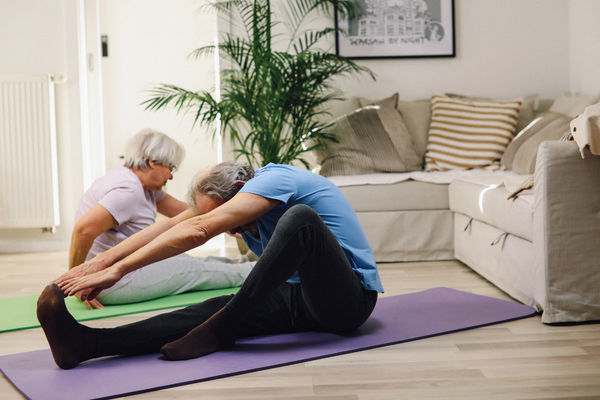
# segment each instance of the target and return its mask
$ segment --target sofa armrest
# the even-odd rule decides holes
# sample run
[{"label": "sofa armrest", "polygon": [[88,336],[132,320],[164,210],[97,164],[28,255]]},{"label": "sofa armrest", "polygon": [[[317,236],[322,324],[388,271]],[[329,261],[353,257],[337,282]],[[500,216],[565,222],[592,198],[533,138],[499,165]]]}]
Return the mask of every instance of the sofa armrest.
[{"label": "sofa armrest", "polygon": [[536,296],[544,310],[542,321],[548,323],[600,320],[600,156],[594,156],[587,149],[583,160],[575,142],[557,141],[548,141],[541,144],[538,151],[534,182],[535,201],[534,208],[534,244],[536,251]]}]

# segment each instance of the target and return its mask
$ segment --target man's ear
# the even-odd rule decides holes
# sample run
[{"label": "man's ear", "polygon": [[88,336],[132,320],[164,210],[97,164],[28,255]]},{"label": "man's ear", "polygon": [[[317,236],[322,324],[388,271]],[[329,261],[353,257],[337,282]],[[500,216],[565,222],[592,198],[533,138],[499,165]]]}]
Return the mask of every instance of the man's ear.
[{"label": "man's ear", "polygon": [[237,180],[234,183],[234,188],[235,186],[238,191],[247,183],[245,181]]},{"label": "man's ear", "polygon": [[156,165],[154,161],[152,160],[148,160],[147,162],[148,166],[150,169],[154,169]]}]

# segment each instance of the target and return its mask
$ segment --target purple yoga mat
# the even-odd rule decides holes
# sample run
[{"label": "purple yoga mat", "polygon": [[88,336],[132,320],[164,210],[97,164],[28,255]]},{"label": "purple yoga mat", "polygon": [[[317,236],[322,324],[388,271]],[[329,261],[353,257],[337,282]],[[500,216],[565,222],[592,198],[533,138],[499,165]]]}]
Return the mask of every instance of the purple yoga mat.
[{"label": "purple yoga mat", "polygon": [[173,362],[161,360],[157,354],[136,357],[108,358],[87,362],[71,370],[61,370],[55,365],[49,349],[0,357],[0,369],[18,390],[29,399],[62,400],[113,398],[286,365],[404,342],[534,316],[536,312],[534,307],[445,288],[436,288],[421,292],[379,299],[373,314],[363,326],[350,335],[311,332],[258,337],[239,340],[233,349],[212,354],[198,359]]}]

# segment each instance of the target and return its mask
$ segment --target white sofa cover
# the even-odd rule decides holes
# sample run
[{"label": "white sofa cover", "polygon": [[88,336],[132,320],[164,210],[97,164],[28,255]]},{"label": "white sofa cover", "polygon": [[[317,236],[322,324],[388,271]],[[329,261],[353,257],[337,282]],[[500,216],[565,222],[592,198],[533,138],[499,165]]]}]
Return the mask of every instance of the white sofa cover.
[{"label": "white sofa cover", "polygon": [[[506,171],[487,171],[479,169],[426,172],[412,170],[413,152],[427,161],[429,127],[445,122],[445,108],[433,107],[434,97],[459,108],[468,105],[476,110],[488,100],[454,95],[432,96],[432,100],[398,101],[398,94],[376,102],[359,99],[359,105],[377,104],[377,115],[360,108],[348,119],[352,124],[335,124],[332,130],[339,141],[316,154],[324,175],[338,185],[355,209],[379,262],[425,261],[458,259],[517,300],[535,307],[542,312],[542,321],[546,323],[564,323],[600,320],[600,157],[586,151],[583,159],[575,142],[559,140],[569,128],[569,123],[588,106],[595,104],[600,96],[578,96],[567,94],[548,104],[549,111],[538,112],[538,95],[526,96],[520,108],[515,135],[502,154],[499,165]],[[522,193],[509,200],[515,181],[533,179],[533,194]],[[414,143],[405,142],[405,147],[396,147],[396,157],[389,150],[396,135],[405,138],[411,135]],[[467,116],[456,116],[453,126],[461,126],[462,118],[478,120],[477,112],[473,111]],[[382,123],[367,123],[367,114]],[[482,117],[489,123],[495,118]],[[399,114],[389,112],[394,106]],[[434,145],[439,146],[437,134]],[[451,101],[447,97],[463,99]]]},{"label": "white sofa cover", "polygon": [[[511,193],[502,182],[511,172],[471,172],[455,173],[450,184],[416,181],[420,175],[433,173],[380,174],[336,177],[330,177],[340,188],[354,207],[369,239],[378,262],[458,259],[512,297],[541,311],[543,322],[551,324],[600,320],[600,157],[587,153],[583,159],[575,142],[547,141],[539,147],[534,178],[534,195],[507,199]],[[413,179],[405,180],[400,176],[412,174]]]},{"label": "white sofa cover", "polygon": [[575,142],[548,141],[539,146],[536,168],[533,207],[522,199],[506,200],[510,192],[491,177],[488,183],[467,178],[459,178],[449,186],[450,209],[455,213],[454,240],[456,257],[511,296],[542,311],[542,322],[555,323],[600,320],[600,168],[600,157],[589,154],[582,160]]}]

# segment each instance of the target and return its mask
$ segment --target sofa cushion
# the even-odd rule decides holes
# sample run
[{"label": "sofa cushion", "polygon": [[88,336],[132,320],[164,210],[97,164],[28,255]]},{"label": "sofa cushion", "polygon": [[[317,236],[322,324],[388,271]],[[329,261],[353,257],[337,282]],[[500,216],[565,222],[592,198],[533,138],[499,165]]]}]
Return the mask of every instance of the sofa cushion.
[{"label": "sofa cushion", "polygon": [[393,107],[375,105],[362,108],[334,120],[328,130],[335,135],[337,142],[329,141],[325,149],[316,152],[318,162],[322,166],[320,173],[324,176],[365,174],[383,172],[401,172],[422,170],[422,159],[417,155],[413,140],[399,112]]},{"label": "sofa cushion", "polygon": [[399,96],[396,92],[395,94],[387,98],[380,100],[371,100],[360,97],[357,100],[359,107],[375,104],[385,106],[391,106],[396,107],[401,114],[414,141],[417,152],[420,158],[423,159],[427,148],[427,140],[429,131],[431,116],[431,98],[412,101],[405,101],[399,100]]},{"label": "sofa cushion", "polygon": [[[519,132],[533,121],[539,109],[539,102],[540,98],[539,94],[535,94],[524,97],[521,105],[519,111],[515,132]],[[446,96],[474,101],[490,101],[494,102],[503,101],[503,100],[488,98],[467,96],[456,94],[446,93]]]},{"label": "sofa cushion", "polygon": [[569,124],[572,118],[569,116],[554,112],[548,111],[543,113],[517,135],[508,145],[501,159],[501,163],[507,170],[512,170],[520,174],[532,174],[535,170],[536,159],[539,146],[543,141],[552,140],[559,140],[569,129]]},{"label": "sofa cushion", "polygon": [[567,115],[573,118],[584,112],[585,108],[596,103],[600,100],[600,95],[575,95],[568,92],[555,100],[549,109],[552,111]]},{"label": "sofa cushion", "polygon": [[392,96],[379,100],[371,100],[360,97],[356,98],[360,109],[361,108],[370,105],[380,105],[380,106],[396,108],[399,100],[399,94],[395,92]]},{"label": "sofa cushion", "polygon": [[408,101],[398,100],[397,107],[403,117],[410,132],[414,140],[416,149],[419,156],[423,159],[426,153],[428,137],[431,119],[431,99],[420,99],[422,100]]},{"label": "sofa cushion", "polygon": [[464,176],[458,178],[449,185],[449,206],[451,211],[460,213],[495,227],[502,231],[530,241],[533,241],[533,208],[529,202],[519,198],[507,200],[511,193],[503,186],[503,175],[498,173],[491,173],[486,176]]},{"label": "sofa cushion", "polygon": [[350,202],[354,210],[358,212],[377,211],[424,210],[448,209],[448,185],[408,180],[392,184],[344,186],[339,188]]},{"label": "sofa cushion", "polygon": [[517,118],[522,99],[517,99],[512,101],[496,102],[472,101],[453,98],[441,95],[433,95],[432,100],[432,116],[428,139],[427,152],[425,156],[426,170],[436,170],[467,169],[487,166],[500,159],[506,147],[512,138],[514,133]]}]

